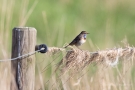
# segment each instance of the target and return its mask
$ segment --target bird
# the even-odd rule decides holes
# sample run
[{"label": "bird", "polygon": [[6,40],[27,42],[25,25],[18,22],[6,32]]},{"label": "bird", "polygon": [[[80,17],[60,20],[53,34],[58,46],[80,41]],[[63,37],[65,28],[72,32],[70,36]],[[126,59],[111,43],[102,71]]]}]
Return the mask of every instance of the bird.
[{"label": "bird", "polygon": [[75,45],[76,47],[81,46],[84,42],[85,44],[86,40],[87,34],[90,34],[85,31],[81,31],[81,33],[74,38],[72,42],[71,42],[63,48],[68,48],[66,47]]}]

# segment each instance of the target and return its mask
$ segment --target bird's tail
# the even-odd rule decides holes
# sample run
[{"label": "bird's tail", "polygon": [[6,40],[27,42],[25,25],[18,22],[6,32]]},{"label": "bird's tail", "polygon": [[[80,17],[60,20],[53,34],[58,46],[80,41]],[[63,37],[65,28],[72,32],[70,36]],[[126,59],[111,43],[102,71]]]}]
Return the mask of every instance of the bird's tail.
[{"label": "bird's tail", "polygon": [[66,48],[70,45],[66,45],[66,46],[63,47]]}]

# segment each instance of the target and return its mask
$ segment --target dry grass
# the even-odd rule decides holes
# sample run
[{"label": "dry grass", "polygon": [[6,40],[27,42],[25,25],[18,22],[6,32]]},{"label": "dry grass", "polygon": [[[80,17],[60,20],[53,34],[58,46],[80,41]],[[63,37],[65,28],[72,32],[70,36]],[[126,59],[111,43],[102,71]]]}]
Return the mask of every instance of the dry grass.
[{"label": "dry grass", "polygon": [[[65,57],[61,60],[58,67],[61,66],[62,66],[62,69],[65,69],[72,67],[72,69],[73,69],[77,70],[85,67],[90,64],[94,63],[101,64],[101,63],[108,66],[116,66],[118,64],[119,60],[129,60],[129,59],[133,60],[135,53],[135,49],[134,47],[118,48],[111,49],[99,51],[94,52],[90,52],[85,50],[79,50],[81,49],[71,47],[71,49],[67,51],[67,53]],[[54,47],[53,49],[55,49]],[[64,71],[66,70],[62,70]]]},{"label": "dry grass", "polygon": [[[59,51],[65,52],[66,50],[66,54],[63,58],[59,63],[57,67],[55,69],[57,73],[59,69],[62,72],[58,73],[58,76],[55,75],[57,74],[53,72],[50,79],[49,78],[49,82],[45,83],[45,85],[49,85],[49,90],[52,89],[57,88],[57,90],[61,90],[62,88],[65,90],[77,90],[81,89],[86,90],[92,89],[93,90],[106,90],[110,89],[115,90],[123,90],[122,88],[130,90],[133,90],[133,81],[131,79],[130,73],[132,70],[134,59],[135,52],[135,48],[133,47],[128,47],[130,46],[123,48],[116,48],[104,50],[96,51],[97,52],[92,52],[85,50],[81,50],[77,48],[69,47],[71,48],[67,50],[62,48],[57,48],[53,47],[52,49],[50,46],[48,53],[52,55],[56,55],[55,54],[61,52]],[[94,68],[97,67],[98,69],[95,73],[95,75],[90,75],[87,73],[91,72],[92,68]],[[120,62],[122,62],[122,69],[119,69],[118,67]],[[116,77],[113,72],[114,72],[113,68],[111,67],[117,67],[115,68],[117,75],[116,73]],[[92,65],[96,63],[96,66],[92,66]],[[104,68],[107,67],[109,68]],[[52,82],[55,81],[54,83]]]}]

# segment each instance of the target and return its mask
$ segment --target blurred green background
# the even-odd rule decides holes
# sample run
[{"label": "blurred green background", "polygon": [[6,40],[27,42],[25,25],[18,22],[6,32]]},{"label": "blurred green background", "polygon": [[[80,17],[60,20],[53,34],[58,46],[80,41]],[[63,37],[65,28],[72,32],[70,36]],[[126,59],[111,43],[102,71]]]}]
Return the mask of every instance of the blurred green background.
[{"label": "blurred green background", "polygon": [[[12,18],[9,29],[11,35],[11,30],[16,26],[23,26],[34,27],[37,29],[38,33],[38,37],[37,41],[40,43],[45,43],[49,46],[55,46],[62,47],[65,43],[69,43],[75,36],[83,30],[87,31],[91,34],[87,36],[89,41],[90,40],[96,45],[100,48],[105,48],[112,47],[119,43],[126,37],[129,43],[129,44],[133,45],[135,44],[134,40],[135,28],[135,4],[134,6],[135,1],[133,0],[81,0],[38,0],[36,4],[24,25],[20,24],[21,20],[26,17],[27,12],[28,13],[35,1],[31,0],[28,1],[24,0],[25,1],[19,0],[12,0],[8,2],[8,0],[5,0],[9,3],[14,1],[14,3],[12,11]],[[86,46],[88,50],[90,48],[89,44],[88,43],[83,47],[85,48]],[[9,5],[7,4],[6,9],[10,9]],[[20,18],[22,14],[22,18],[20,20]],[[1,4],[3,3],[2,0],[1,0]],[[1,12],[0,12],[1,15],[3,13]],[[8,18],[4,18],[5,20]],[[24,8],[26,9],[21,9]]]},{"label": "blurred green background", "polygon": [[[80,31],[85,30],[89,32],[88,39],[91,39],[93,43],[99,47],[100,48],[107,48],[114,45],[111,43],[118,43],[126,37],[128,40],[129,44],[134,45],[135,23],[135,8],[134,1],[132,0],[81,0],[48,0],[42,1],[44,0],[39,0],[39,1],[33,12],[29,18],[27,24],[26,22],[26,26],[30,26],[35,27],[38,31],[38,38],[50,46],[57,46],[61,47],[62,46],[66,43],[70,42]],[[50,38],[55,39],[53,42],[49,40]],[[61,36],[61,38],[58,37]],[[89,48],[90,47],[86,48],[89,49]]]}]

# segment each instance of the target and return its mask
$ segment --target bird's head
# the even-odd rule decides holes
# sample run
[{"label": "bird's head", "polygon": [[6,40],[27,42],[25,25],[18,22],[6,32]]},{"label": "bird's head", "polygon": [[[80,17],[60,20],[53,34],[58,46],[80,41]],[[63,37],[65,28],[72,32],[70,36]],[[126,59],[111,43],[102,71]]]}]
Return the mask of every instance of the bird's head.
[{"label": "bird's head", "polygon": [[85,31],[82,31],[81,34],[90,34]]},{"label": "bird's head", "polygon": [[83,31],[79,34],[84,35],[82,36],[86,39],[87,34],[90,34],[85,31]]}]

